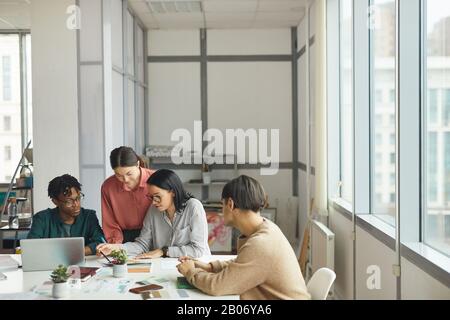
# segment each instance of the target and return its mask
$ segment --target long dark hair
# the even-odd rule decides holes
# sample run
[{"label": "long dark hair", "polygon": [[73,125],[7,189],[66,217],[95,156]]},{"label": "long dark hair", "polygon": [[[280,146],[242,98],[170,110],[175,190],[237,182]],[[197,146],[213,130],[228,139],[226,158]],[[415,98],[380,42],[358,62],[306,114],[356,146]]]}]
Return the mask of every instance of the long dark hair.
[{"label": "long dark hair", "polygon": [[136,154],[136,153],[133,149],[129,147],[122,146],[115,149],[111,152],[110,157],[110,163],[113,170],[119,167],[131,167],[137,164],[141,167],[146,167],[144,160]]},{"label": "long dark hair", "polygon": [[156,186],[157,187],[174,193],[174,204],[177,211],[184,209],[188,200],[194,198],[190,193],[186,192],[180,179],[176,173],[170,170],[166,169],[160,169],[153,173],[147,181],[147,184]]}]

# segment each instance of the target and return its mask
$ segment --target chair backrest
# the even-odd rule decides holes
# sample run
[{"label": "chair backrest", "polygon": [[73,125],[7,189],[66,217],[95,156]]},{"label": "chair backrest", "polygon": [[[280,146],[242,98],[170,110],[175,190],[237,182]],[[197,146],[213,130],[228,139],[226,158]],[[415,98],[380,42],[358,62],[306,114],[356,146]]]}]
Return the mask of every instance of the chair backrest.
[{"label": "chair backrest", "polygon": [[336,277],[336,275],[334,271],[330,269],[326,268],[321,268],[315,272],[309,281],[307,285],[307,289],[311,296],[311,300],[326,300],[330,289]]}]

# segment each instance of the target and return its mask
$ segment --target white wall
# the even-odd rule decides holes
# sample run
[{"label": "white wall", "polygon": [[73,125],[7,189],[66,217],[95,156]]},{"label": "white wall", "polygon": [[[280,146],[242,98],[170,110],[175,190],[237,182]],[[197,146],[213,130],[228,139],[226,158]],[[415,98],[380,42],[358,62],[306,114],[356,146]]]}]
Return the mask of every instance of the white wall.
[{"label": "white wall", "polygon": [[336,298],[349,300],[353,298],[353,275],[354,271],[353,264],[353,246],[352,233],[353,229],[351,221],[331,208],[329,214],[330,214],[329,221],[329,227],[335,234],[335,266],[336,278],[334,287]]},{"label": "white wall", "polygon": [[151,56],[185,56],[200,55],[200,36],[198,30],[154,30],[148,32],[148,54]]},{"label": "white wall", "polygon": [[208,30],[208,46],[207,51],[208,55],[246,55],[291,54],[290,32],[290,29],[260,29],[223,30],[217,29],[219,30]]},{"label": "white wall", "polygon": [[[276,129],[280,131],[280,162],[292,162],[292,95],[291,62],[241,62],[237,63],[223,62],[209,62],[208,67],[208,122],[209,128],[217,128],[224,133],[226,129],[252,128],[259,129]],[[238,154],[238,159],[244,160],[245,155]]]},{"label": "white wall", "polygon": [[[396,279],[392,272],[392,267],[395,263],[395,251],[391,249],[383,243],[378,240],[365,230],[357,226],[356,233],[356,298],[365,300],[369,299],[383,299],[392,300],[396,299]],[[330,228],[335,234],[335,271],[337,276],[335,284],[335,292],[338,298],[343,299],[353,299],[353,252],[352,229],[352,221],[346,218],[341,214],[332,209],[330,210]],[[402,266],[401,287],[402,299],[450,299],[450,289],[410,261],[403,257],[401,262]],[[367,281],[370,275],[367,271],[368,266],[377,266],[380,268],[381,286],[379,290],[370,290],[367,286]]]},{"label": "white wall", "polygon": [[444,285],[428,274],[424,272],[419,268],[408,260],[403,257],[401,262],[402,266],[402,275],[401,279],[402,285],[402,299],[407,300],[429,300],[450,299],[450,288]]},{"label": "white wall", "polygon": [[[280,162],[292,162],[292,91],[291,62],[207,62],[208,127],[222,130],[240,128],[245,130],[250,128],[261,129],[280,129]],[[193,122],[201,119],[201,93],[200,62],[178,62],[174,63],[160,62],[148,63],[149,79],[149,142],[153,145],[175,145],[169,140],[173,129],[186,128],[193,134]],[[207,30],[207,55],[287,55],[291,53],[291,29],[273,29],[271,30]],[[261,176],[259,170],[240,170],[238,174],[247,174],[256,178],[262,182],[270,197],[269,201],[273,206],[278,205],[279,224],[289,237],[295,237],[295,225],[291,221],[296,220],[295,211],[293,217],[287,205],[288,197],[292,197],[292,170],[284,169],[274,176]],[[200,56],[200,30],[181,30],[177,31],[159,30],[148,32],[148,48],[150,56]],[[201,178],[200,171],[190,170],[177,170],[183,181]],[[228,179],[233,177],[233,170],[216,170],[213,166],[212,179]],[[221,187],[210,187],[210,199],[220,199]],[[189,191],[200,197],[200,187],[189,187]]]},{"label": "white wall", "polygon": [[[396,300],[396,278],[393,274],[392,267],[396,262],[396,257],[395,252],[361,228],[358,226],[356,230],[356,297],[359,301],[361,299],[368,300],[383,299]],[[379,289],[369,289],[367,282],[372,275],[373,271],[369,268],[376,266],[380,272],[380,285]]]},{"label": "white wall", "polygon": [[[39,211],[51,205],[46,192],[48,183],[52,178],[65,173],[71,174],[80,180],[86,197],[83,203],[83,207],[96,210],[101,219],[100,200],[100,188],[102,183],[112,172],[109,163],[109,155],[112,149],[125,144],[135,147],[136,138],[134,134],[138,134],[143,138],[143,125],[136,128],[134,102],[134,85],[127,81],[128,88],[124,90],[122,19],[122,0],[80,0],[81,16],[81,29],[79,33],[79,44],[77,44],[77,30],[68,30],[66,22],[71,16],[65,12],[70,5],[74,5],[76,1],[45,0],[32,2],[32,26],[31,30],[32,46],[34,155],[35,171],[35,211]],[[129,73],[134,66],[132,52],[127,49],[126,66]],[[133,43],[131,16],[127,13],[128,21],[128,45]],[[137,74],[140,81],[144,81],[142,69]],[[143,114],[142,101],[138,102],[142,109],[136,108],[136,112]],[[143,67],[142,59],[144,54],[142,49],[140,65]],[[143,50],[143,37],[139,43]]]},{"label": "white wall", "polygon": [[148,63],[149,85],[149,118],[146,120],[149,121],[149,140],[150,145],[174,145],[177,143],[171,141],[171,135],[174,130],[180,128],[185,128],[189,130],[193,137],[194,131],[194,121],[201,121],[200,90],[200,63],[195,63],[187,62],[185,63]]},{"label": "white wall", "polygon": [[68,16],[66,12],[67,6],[76,4],[74,0],[41,0],[31,2],[31,11],[32,27],[31,31],[32,45],[33,118],[34,156],[35,187],[34,194],[35,199],[34,203],[35,211],[43,210],[51,205],[47,195],[47,187],[50,180],[58,175],[69,173],[79,178],[78,120],[77,83],[77,61],[76,32],[66,28],[66,20]]}]

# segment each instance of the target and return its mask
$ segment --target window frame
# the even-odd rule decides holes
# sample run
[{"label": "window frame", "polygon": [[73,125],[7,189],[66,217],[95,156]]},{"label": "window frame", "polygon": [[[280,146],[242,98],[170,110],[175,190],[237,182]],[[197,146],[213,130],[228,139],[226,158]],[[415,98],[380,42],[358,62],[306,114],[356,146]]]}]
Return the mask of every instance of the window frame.
[{"label": "window frame", "polygon": [[[338,50],[338,64],[339,68],[338,75],[339,82],[338,97],[338,104],[339,122],[338,126],[339,148],[338,155],[339,153],[339,179],[338,183],[339,187],[338,196],[341,203],[345,203],[346,208],[353,208],[354,206],[355,191],[354,182],[354,167],[355,163],[354,158],[355,158],[354,151],[354,138],[349,144],[351,149],[353,149],[353,157],[348,157],[351,159],[352,163],[350,170],[352,173],[351,199],[346,199],[343,193],[343,185],[344,181],[343,172],[343,145],[342,141],[343,111],[343,86],[342,81],[343,77],[342,58],[342,34],[341,30],[342,20],[342,2],[346,0],[337,0],[338,14],[338,23],[339,27],[337,31],[338,35],[338,41],[339,45]],[[355,14],[354,16],[355,8],[355,0],[350,0],[352,10],[351,19],[352,20],[351,27],[352,31],[351,36],[351,62],[352,68],[351,72],[352,74],[351,79],[352,93],[351,97],[352,103],[352,109],[354,109],[355,101],[354,97],[355,95],[355,49],[354,42],[355,44],[354,24]],[[354,118],[350,122],[352,123],[351,136],[354,136],[355,132],[354,123]]]},{"label": "window frame", "polygon": [[[428,30],[427,26],[428,18],[428,0],[421,0],[421,17],[420,36],[421,80],[421,90],[422,94],[421,101],[421,136],[420,141],[422,148],[420,156],[421,158],[421,191],[420,222],[421,226],[420,235],[420,241],[425,247],[429,247],[450,259],[450,255],[444,252],[432,245],[428,244],[426,235],[427,225],[428,201],[428,167],[429,159],[428,154],[429,142],[429,134],[434,132],[428,131],[428,126],[444,126],[445,118],[445,102],[447,98],[447,93],[450,98],[450,89],[441,87],[437,88],[428,88],[428,56],[427,52],[428,46]],[[431,119],[428,119],[428,108],[431,104],[431,91],[433,91],[436,104],[436,117],[435,122],[431,122]],[[447,132],[440,134],[435,131],[436,145],[442,144],[443,148],[443,153],[445,153]],[[436,159],[438,167],[436,173],[439,178],[439,159]],[[443,195],[445,198],[445,181],[443,181]],[[445,169],[445,157],[441,166]],[[436,202],[439,202],[439,196],[437,191],[437,197]]]},{"label": "window frame", "polygon": [[21,115],[21,123],[22,145],[22,150],[26,147],[29,138],[28,133],[28,121],[27,117],[28,113],[27,99],[28,95],[27,88],[27,74],[28,76],[26,61],[27,48],[26,43],[26,35],[31,36],[31,31],[28,29],[23,29],[21,30],[0,30],[0,35],[9,35],[11,34],[19,36],[19,43],[20,65],[20,93]]},{"label": "window frame", "polygon": [[[122,40],[124,44],[122,58],[123,58],[123,67],[121,71],[123,78],[123,92],[124,120],[124,140],[136,150],[143,153],[147,142],[147,135],[148,129],[146,120],[143,125],[140,122],[139,113],[140,103],[143,103],[143,110],[144,118],[147,119],[148,109],[148,71],[146,67],[148,51],[147,44],[147,29],[133,9],[125,0],[122,7]],[[129,99],[132,95],[133,105],[134,119],[132,119],[134,126],[134,130],[129,127],[129,118],[127,110]],[[143,79],[139,79],[138,64],[139,54],[143,54],[144,71],[143,75]],[[138,53],[138,28],[142,33],[142,47],[143,52]],[[144,95],[143,102],[139,95],[139,90],[143,90]],[[127,51],[130,49],[125,44],[131,42],[132,52]],[[129,83],[134,87],[129,91]],[[144,135],[144,139],[139,139],[140,135]],[[128,58],[130,53],[131,62]]]},{"label": "window frame", "polygon": [[[328,0],[327,5],[327,36],[328,134],[328,182],[329,206],[354,223],[353,232],[355,232],[355,224],[383,243],[395,252],[396,262],[401,268],[403,258],[407,259],[442,283],[449,283],[448,275],[450,258],[428,246],[423,241],[422,206],[424,202],[423,197],[426,184],[423,180],[424,165],[423,150],[425,150],[422,127],[424,114],[423,109],[427,96],[423,88],[424,71],[423,20],[425,0],[411,0],[407,2],[397,2],[398,28],[396,32],[401,50],[396,52],[396,59],[402,62],[397,81],[400,85],[396,93],[397,105],[400,111],[400,119],[389,117],[389,123],[400,124],[397,138],[401,157],[398,163],[402,170],[398,177],[400,191],[398,195],[400,204],[396,216],[399,222],[395,228],[369,214],[370,210],[365,214],[361,210],[370,198],[372,193],[362,192],[370,183],[370,179],[364,180],[360,174],[364,175],[362,168],[371,162],[369,152],[364,157],[360,143],[355,143],[355,159],[356,187],[355,202],[353,207],[341,199],[337,188],[340,178],[340,143],[339,112],[340,76],[333,66],[341,60],[336,58],[340,45],[337,31],[340,17],[339,0]],[[356,0],[359,17],[355,17],[354,40],[359,52],[357,56],[362,62],[369,57],[361,53],[360,45],[366,43],[363,33],[370,34],[366,31],[369,0],[362,1]],[[355,139],[367,139],[369,132],[366,127],[362,132],[360,125],[355,121]],[[364,110],[361,106],[368,105],[369,92],[365,98],[363,94],[355,96],[355,105]],[[412,100],[414,116],[410,118],[404,115],[408,110]],[[401,297],[401,277],[397,277],[397,297]],[[355,75],[361,75],[361,64],[355,63]],[[359,83],[355,77],[353,86],[369,90]],[[413,163],[408,163],[413,156]],[[411,91],[418,95],[410,95]],[[368,76],[366,63],[366,78]],[[359,119],[357,113],[355,120]],[[360,110],[360,115],[365,114]]]},{"label": "window frame", "polygon": [[[396,96],[396,89],[386,88],[380,89],[376,89],[375,48],[375,30],[368,28],[367,32],[369,45],[369,67],[367,68],[369,81],[369,107],[370,118],[369,122],[370,156],[368,160],[370,164],[369,193],[369,207],[368,212],[374,217],[384,223],[388,224],[390,227],[395,228],[395,217],[391,220],[389,216],[388,212],[376,212],[376,205],[379,201],[376,190],[375,181],[379,182],[376,177],[378,162],[378,156],[379,152],[376,151],[377,141],[377,134],[375,128],[379,126],[386,127],[396,126],[395,112],[393,124],[391,118],[392,114],[388,113],[384,117],[376,113],[378,106],[392,102],[392,92],[394,95],[394,105]],[[396,155],[391,151],[387,153],[387,159],[384,159],[386,163],[386,167],[392,165],[392,155]],[[371,14],[376,14],[375,10],[371,10],[375,7],[375,0],[368,0],[368,4]],[[383,131],[384,141],[389,144],[392,140],[392,133],[387,134]],[[384,96],[381,102],[376,96],[378,91],[384,92]],[[391,171],[385,176],[391,185]],[[384,119],[383,123],[378,123],[377,118],[380,116]],[[388,193],[389,202],[392,202],[392,193]],[[395,127],[394,136],[395,141],[395,132],[398,128]],[[396,66],[394,69],[394,78],[396,71]],[[383,152],[380,156],[383,157]],[[357,134],[363,134],[362,132]]]},{"label": "window frame", "polygon": [[29,135],[29,124],[31,119],[29,119],[28,94],[28,75],[27,56],[28,50],[26,42],[27,36],[31,37],[31,32],[29,29],[11,30],[3,29],[5,30],[0,30],[0,35],[18,35],[19,46],[20,74],[19,78],[20,84],[20,106],[21,140],[21,150],[25,149],[31,137]]}]

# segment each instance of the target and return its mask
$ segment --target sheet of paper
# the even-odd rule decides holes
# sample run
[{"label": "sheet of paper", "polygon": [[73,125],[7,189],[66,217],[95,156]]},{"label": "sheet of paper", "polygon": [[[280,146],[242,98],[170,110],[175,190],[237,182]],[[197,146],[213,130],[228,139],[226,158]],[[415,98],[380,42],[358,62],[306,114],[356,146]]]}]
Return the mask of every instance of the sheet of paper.
[{"label": "sheet of paper", "polygon": [[161,264],[161,269],[166,270],[171,270],[176,269],[176,267],[180,262],[176,259],[171,259],[165,258],[167,259],[162,259],[160,260]]},{"label": "sheet of paper", "polygon": [[153,280],[159,283],[165,283],[169,282],[169,280],[163,277],[160,277],[156,278]]},{"label": "sheet of paper", "polygon": [[34,287],[33,287],[31,291],[37,294],[41,295],[50,296],[52,291],[53,282],[51,281],[46,281],[41,284]]},{"label": "sheet of paper", "polygon": [[150,264],[152,263],[152,259],[140,259],[130,258],[127,263],[127,264],[131,265],[136,264]]},{"label": "sheet of paper", "polygon": [[116,291],[119,293],[124,294],[128,292],[128,288],[132,286],[133,285],[133,281],[129,279],[125,280],[120,280],[117,286]]},{"label": "sheet of paper", "polygon": [[129,291],[127,290],[133,285],[133,281],[130,279],[110,279],[112,278],[105,279],[97,278],[93,278],[87,283],[83,286],[82,291],[83,293],[88,294],[92,293],[111,292],[122,294],[124,294]]},{"label": "sheet of paper", "polygon": [[[127,262],[128,265],[151,265],[152,263],[152,259],[129,259]],[[112,266],[112,263],[110,263],[104,258],[96,260],[98,263],[103,266]],[[110,259],[111,261],[111,258]]]}]

